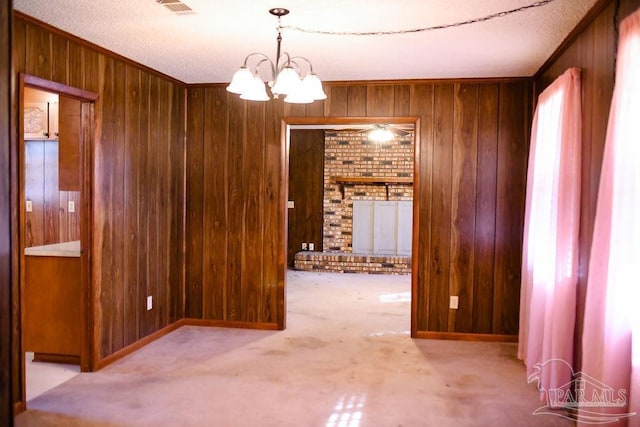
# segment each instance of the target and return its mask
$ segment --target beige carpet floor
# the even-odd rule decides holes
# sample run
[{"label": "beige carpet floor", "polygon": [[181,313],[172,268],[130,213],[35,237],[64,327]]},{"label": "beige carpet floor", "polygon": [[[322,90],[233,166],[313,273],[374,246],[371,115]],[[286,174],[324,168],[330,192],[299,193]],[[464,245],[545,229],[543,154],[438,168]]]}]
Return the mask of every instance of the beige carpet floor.
[{"label": "beige carpet floor", "polygon": [[32,400],[27,411],[16,418],[17,426],[316,426],[330,427],[385,426],[566,426],[572,423],[557,416],[531,414],[540,406],[534,386],[526,383],[525,367],[516,358],[516,344],[427,340],[410,339],[410,276],[393,276],[290,272],[288,276],[288,328],[281,332],[194,327],[183,327],[98,372],[80,375]]}]

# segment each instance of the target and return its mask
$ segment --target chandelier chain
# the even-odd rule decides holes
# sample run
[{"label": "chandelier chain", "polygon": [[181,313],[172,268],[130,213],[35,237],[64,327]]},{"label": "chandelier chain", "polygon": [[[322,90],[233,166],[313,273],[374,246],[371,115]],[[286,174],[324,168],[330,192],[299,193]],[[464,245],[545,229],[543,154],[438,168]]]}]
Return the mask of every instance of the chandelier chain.
[{"label": "chandelier chain", "polygon": [[373,36],[398,35],[416,33],[459,27],[489,21],[497,18],[501,18],[531,9],[541,7],[553,2],[557,0],[540,0],[533,3],[513,9],[495,13],[481,17],[453,23],[413,29],[384,31],[351,32],[345,31],[330,31],[302,28],[302,27],[286,25],[287,26],[279,26],[279,28],[313,34],[347,36]]}]

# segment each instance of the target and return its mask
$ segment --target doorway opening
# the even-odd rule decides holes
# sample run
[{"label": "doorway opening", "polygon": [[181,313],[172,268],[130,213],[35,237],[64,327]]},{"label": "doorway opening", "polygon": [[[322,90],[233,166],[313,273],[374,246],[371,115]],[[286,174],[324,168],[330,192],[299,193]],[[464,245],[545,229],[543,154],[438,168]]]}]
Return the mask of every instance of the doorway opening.
[{"label": "doorway opening", "polygon": [[70,378],[81,371],[91,371],[93,367],[92,338],[93,322],[91,264],[92,227],[91,218],[92,171],[94,139],[94,102],[97,98],[97,94],[27,75],[21,75],[19,97],[21,110],[18,153],[20,168],[19,203],[20,256],[20,315],[22,374],[22,401],[25,406],[28,400]]},{"label": "doorway opening", "polygon": [[[286,193],[285,231],[287,265],[289,269],[323,272],[390,274],[411,274],[411,285],[416,284],[411,261],[412,250],[416,245],[416,223],[413,218],[417,208],[416,189],[419,179],[416,175],[418,158],[417,147],[418,117],[390,117],[386,118],[284,118],[283,137],[286,143],[285,168]],[[369,131],[381,125],[396,130],[392,139],[384,142],[369,140]],[[414,311],[412,303],[411,324],[414,324]],[[341,276],[346,282],[348,276]]]}]

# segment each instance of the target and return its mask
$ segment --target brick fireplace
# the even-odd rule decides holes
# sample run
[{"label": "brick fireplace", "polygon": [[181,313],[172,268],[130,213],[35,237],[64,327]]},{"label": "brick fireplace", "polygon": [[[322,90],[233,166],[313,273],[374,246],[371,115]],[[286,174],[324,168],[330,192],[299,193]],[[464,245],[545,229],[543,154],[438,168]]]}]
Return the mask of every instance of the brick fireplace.
[{"label": "brick fireplace", "polygon": [[[325,131],[324,158],[323,243],[324,252],[298,252],[295,257],[295,267],[301,270],[408,274],[411,270],[410,253],[388,249],[394,245],[384,244],[385,250],[370,250],[365,253],[354,253],[354,201],[371,201],[367,205],[384,205],[384,209],[376,209],[376,215],[384,211],[391,212],[391,216],[379,222],[383,223],[398,222],[406,228],[408,220],[410,237],[410,219],[400,218],[413,198],[414,132],[397,137],[389,143],[375,143],[368,140],[366,132],[348,131]],[[405,208],[394,210],[394,204]],[[367,239],[366,235],[359,240]]]}]

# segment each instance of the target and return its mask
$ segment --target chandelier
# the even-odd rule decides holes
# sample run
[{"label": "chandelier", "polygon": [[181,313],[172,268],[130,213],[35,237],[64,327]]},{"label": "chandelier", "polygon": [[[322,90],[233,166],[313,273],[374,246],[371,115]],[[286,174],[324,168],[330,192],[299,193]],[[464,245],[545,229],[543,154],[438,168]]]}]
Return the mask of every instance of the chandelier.
[{"label": "chandelier", "polygon": [[[267,56],[261,53],[251,53],[245,59],[243,64],[233,76],[231,83],[225,88],[232,93],[239,94],[241,99],[253,101],[267,101],[271,98],[267,93],[265,84],[259,74],[260,67],[268,63],[272,79],[267,83],[275,100],[281,95],[285,96],[284,101],[290,103],[306,104],[318,100],[326,99],[326,95],[323,90],[321,81],[313,71],[312,64],[308,59],[298,56],[292,57],[286,52],[281,53],[282,32],[281,17],[288,14],[289,10],[282,8],[273,8],[268,12],[278,18],[277,50],[275,63]],[[303,66],[308,67],[306,74],[302,74]],[[248,67],[253,62],[253,68]]]}]

